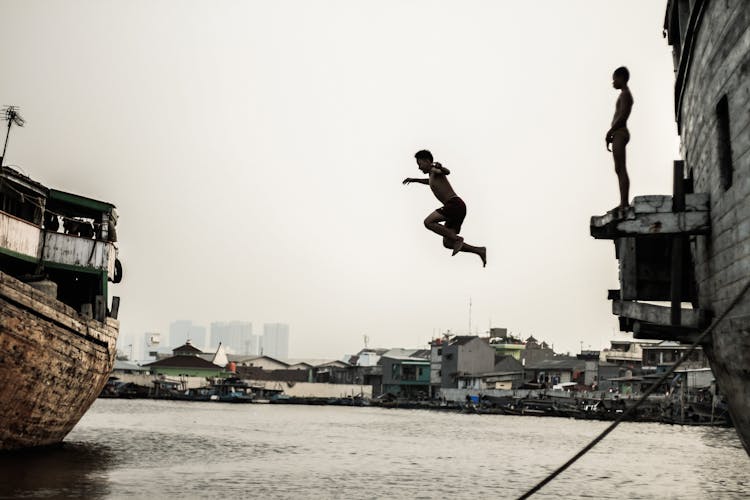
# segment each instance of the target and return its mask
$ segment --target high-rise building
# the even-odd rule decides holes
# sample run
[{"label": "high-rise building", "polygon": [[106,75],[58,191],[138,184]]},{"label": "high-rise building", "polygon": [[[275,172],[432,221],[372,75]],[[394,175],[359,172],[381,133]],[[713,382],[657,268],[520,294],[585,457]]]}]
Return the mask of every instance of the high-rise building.
[{"label": "high-rise building", "polygon": [[289,337],[289,325],[280,323],[266,323],[264,327],[263,335],[261,341],[261,354],[269,356],[283,360],[288,359]]},{"label": "high-rise building", "polygon": [[215,322],[211,323],[211,348],[216,349],[220,342],[229,353],[234,354],[253,355],[258,354],[259,349],[258,342],[258,337],[252,334],[252,323],[243,321],[232,321],[228,322]]},{"label": "high-rise building", "polygon": [[206,327],[193,324],[191,320],[179,320],[171,323],[170,326],[168,345],[174,348],[184,345],[189,339],[193,345],[199,349],[203,349],[207,346],[206,337]]}]

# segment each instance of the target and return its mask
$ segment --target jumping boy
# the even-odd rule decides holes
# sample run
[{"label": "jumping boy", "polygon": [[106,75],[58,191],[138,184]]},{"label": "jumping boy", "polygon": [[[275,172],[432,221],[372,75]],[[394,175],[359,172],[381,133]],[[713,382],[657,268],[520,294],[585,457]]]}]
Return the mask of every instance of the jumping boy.
[{"label": "jumping boy", "polygon": [[627,120],[632,110],[633,98],[628,86],[629,76],[629,70],[624,66],[616,69],[613,74],[613,87],[621,91],[616,102],[615,112],[610,129],[606,132],[605,141],[607,150],[612,152],[614,161],[615,171],[618,177],[620,200],[619,210],[621,214],[629,203],[629,179],[626,168],[626,146],[630,139],[630,135],[627,126]]},{"label": "jumping boy", "polygon": [[457,196],[447,178],[451,172],[439,163],[433,161],[433,155],[427,150],[420,150],[415,155],[419,170],[428,175],[428,178],[405,178],[402,184],[406,185],[414,182],[429,185],[433,193],[443,206],[431,213],[424,221],[425,227],[443,237],[443,245],[447,248],[452,250],[452,256],[460,252],[476,253],[481,259],[484,267],[487,263],[485,247],[476,247],[464,242],[463,238],[459,235],[466,213],[466,206],[461,198]]}]

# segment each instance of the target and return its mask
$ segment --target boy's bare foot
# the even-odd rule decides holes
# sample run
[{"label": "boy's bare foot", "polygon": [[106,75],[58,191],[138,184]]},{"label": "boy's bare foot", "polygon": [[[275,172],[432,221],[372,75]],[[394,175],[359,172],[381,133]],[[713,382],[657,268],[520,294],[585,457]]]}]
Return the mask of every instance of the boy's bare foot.
[{"label": "boy's bare foot", "polygon": [[452,256],[454,256],[458,253],[459,253],[463,245],[464,239],[458,235],[454,244],[452,252]]},{"label": "boy's bare foot", "polygon": [[487,262],[486,253],[486,247],[481,247],[478,254],[480,257],[483,263],[483,267],[486,267]]}]

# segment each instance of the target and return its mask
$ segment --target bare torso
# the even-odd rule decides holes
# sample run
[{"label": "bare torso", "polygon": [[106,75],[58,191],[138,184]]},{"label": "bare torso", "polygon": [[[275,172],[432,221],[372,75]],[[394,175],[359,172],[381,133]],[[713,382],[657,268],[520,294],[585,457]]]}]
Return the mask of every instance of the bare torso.
[{"label": "bare torso", "polygon": [[610,129],[614,130],[622,128],[626,128],[629,115],[632,108],[633,100],[632,95],[630,92],[629,88],[623,88],[616,102],[615,111]]},{"label": "bare torso", "polygon": [[429,185],[436,198],[444,204],[449,200],[457,196],[446,176],[446,175],[432,171],[429,174]]}]

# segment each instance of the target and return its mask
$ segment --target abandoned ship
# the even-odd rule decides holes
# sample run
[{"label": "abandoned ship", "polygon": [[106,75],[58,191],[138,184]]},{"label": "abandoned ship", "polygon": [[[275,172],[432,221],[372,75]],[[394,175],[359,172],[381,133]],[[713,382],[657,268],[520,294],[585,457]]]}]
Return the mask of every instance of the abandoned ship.
[{"label": "abandoned ship", "polygon": [[106,382],[114,364],[119,323],[117,319],[120,298],[114,296],[110,307],[107,297],[110,282],[118,283],[121,277],[121,266],[117,256],[115,229],[117,215],[114,205],[66,192],[50,189],[9,167],[4,167],[0,156],[0,451],[54,444],[62,441],[96,399]]},{"label": "abandoned ship", "polygon": [[673,195],[636,196],[625,213],[591,217],[590,231],[595,238],[613,240],[619,264],[620,289],[608,292],[614,313],[619,316],[621,330],[633,332],[635,337],[675,340],[686,343],[696,342],[713,320],[725,315],[702,341],[720,390],[728,399],[732,419],[745,450],[750,454],[750,293],[746,290],[750,277],[750,3],[744,0],[668,0],[663,31],[673,51],[675,74],[674,108],[682,158],[674,162]]}]

